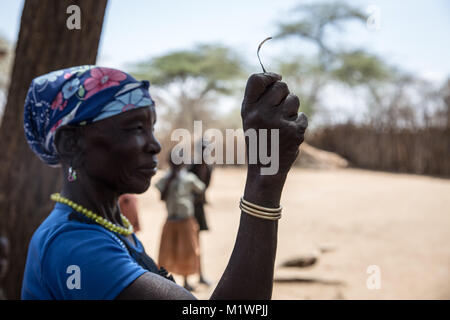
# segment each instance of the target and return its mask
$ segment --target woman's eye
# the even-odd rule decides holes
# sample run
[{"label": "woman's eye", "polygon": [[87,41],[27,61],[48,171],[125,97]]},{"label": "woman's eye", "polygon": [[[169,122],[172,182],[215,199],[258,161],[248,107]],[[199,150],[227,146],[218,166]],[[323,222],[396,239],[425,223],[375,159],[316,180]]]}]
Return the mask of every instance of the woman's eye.
[{"label": "woman's eye", "polygon": [[136,125],[138,126],[133,126],[126,129],[128,131],[140,131],[144,130],[144,126],[140,125]]}]

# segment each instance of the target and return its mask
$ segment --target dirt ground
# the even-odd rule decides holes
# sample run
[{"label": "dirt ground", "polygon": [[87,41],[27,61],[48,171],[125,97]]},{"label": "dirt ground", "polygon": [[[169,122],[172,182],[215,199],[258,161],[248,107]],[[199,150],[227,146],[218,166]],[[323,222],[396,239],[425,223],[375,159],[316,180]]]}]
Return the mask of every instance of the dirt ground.
[{"label": "dirt ground", "polygon": [[[450,180],[413,175],[385,173],[351,169],[333,170],[296,169],[291,172],[286,183],[281,203],[284,207],[283,216],[279,224],[278,246],[273,294],[273,299],[450,299]],[[245,170],[227,168],[215,170],[208,194],[209,204],[206,208],[210,231],[202,233],[201,241],[205,274],[213,283],[211,289],[197,284],[193,295],[207,300],[225,268],[234,245],[239,219],[238,201],[243,191],[245,180]],[[159,192],[153,186],[144,194],[139,196],[140,215],[142,228],[138,235],[149,254],[157,260],[160,232],[166,216],[164,204],[159,200]],[[313,266],[301,269],[281,267],[281,263],[292,258],[315,253],[319,260]],[[371,274],[367,273],[368,267],[374,265],[379,268],[380,289],[368,289],[367,281]],[[163,172],[159,172],[154,178],[152,184],[162,176]],[[191,276],[191,283],[196,285],[197,277]],[[177,283],[182,283],[181,278],[176,277]]]}]

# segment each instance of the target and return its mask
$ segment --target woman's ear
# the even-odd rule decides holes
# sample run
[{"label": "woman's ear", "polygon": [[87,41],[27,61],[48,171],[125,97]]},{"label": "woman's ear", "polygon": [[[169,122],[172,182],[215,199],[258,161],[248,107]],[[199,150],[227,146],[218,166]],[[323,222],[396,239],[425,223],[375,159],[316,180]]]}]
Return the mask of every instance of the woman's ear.
[{"label": "woman's ear", "polygon": [[70,163],[75,167],[79,167],[81,159],[83,152],[83,137],[81,131],[82,128],[68,125],[66,125],[57,129],[55,134],[54,143],[59,156],[62,162]]}]

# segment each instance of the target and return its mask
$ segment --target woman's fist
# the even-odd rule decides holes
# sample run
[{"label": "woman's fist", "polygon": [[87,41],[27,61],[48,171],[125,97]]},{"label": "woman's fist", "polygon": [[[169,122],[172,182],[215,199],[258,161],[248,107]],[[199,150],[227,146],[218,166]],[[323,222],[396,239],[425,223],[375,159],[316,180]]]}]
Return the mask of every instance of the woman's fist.
[{"label": "woman's fist", "polygon": [[[252,74],[248,80],[242,105],[241,114],[243,122],[243,129],[246,134],[247,152],[249,163],[249,170],[261,170],[261,175],[287,174],[298,153],[299,146],[304,141],[304,134],[308,124],[307,117],[302,113],[298,113],[300,102],[297,96],[290,94],[288,87],[281,79],[280,75],[273,73]],[[266,135],[259,129],[267,129]],[[270,169],[268,161],[270,157]]]}]

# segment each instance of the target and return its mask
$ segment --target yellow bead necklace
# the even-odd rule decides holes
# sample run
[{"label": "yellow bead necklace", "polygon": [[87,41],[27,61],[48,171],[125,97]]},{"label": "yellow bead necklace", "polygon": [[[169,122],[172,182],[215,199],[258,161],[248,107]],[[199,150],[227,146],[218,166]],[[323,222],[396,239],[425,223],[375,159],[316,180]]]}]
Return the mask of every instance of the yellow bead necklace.
[{"label": "yellow bead necklace", "polygon": [[59,193],[55,193],[51,195],[51,200],[65,204],[69,206],[78,212],[95,221],[96,223],[113,232],[115,232],[125,236],[130,236],[133,232],[133,227],[127,218],[122,214],[120,214],[122,221],[127,228],[115,224],[100,216],[92,211],[87,209],[76,203],[68,199],[63,197]]}]

